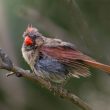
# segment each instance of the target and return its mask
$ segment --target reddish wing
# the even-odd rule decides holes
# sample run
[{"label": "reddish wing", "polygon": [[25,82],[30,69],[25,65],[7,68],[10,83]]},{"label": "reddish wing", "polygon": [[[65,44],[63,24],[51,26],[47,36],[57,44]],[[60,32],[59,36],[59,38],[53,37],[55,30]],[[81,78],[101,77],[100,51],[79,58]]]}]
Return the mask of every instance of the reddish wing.
[{"label": "reddish wing", "polygon": [[[85,55],[79,51],[76,50],[72,48],[67,46],[63,46],[53,47],[44,46],[41,48],[41,52],[46,55],[49,56],[53,57],[53,58],[57,59],[61,62],[67,65],[71,66],[75,68],[76,66],[76,69],[80,69],[78,68],[82,69],[78,72],[82,74],[79,75],[83,74],[83,76],[86,76],[88,72],[87,67],[83,64],[85,64],[95,68],[97,68],[104,71],[108,73],[110,73],[110,66],[108,65],[103,64],[98,62],[94,60],[90,57],[89,57],[86,55]],[[82,61],[84,63],[79,63],[78,60]],[[86,75],[85,73],[84,75],[84,71],[81,70],[85,70]],[[86,69],[84,68],[86,67]]]},{"label": "reddish wing", "polygon": [[67,63],[72,63],[76,60],[83,60],[81,61],[86,60],[93,60],[93,59],[89,57],[74,49],[69,47],[64,46],[54,47],[50,47],[44,46],[41,48],[41,52],[46,55],[49,56],[53,57],[53,58],[57,59],[62,62],[67,62],[65,63],[69,62]]},{"label": "reddish wing", "polygon": [[91,59],[80,52],[70,47],[65,46],[51,47],[44,46],[41,48],[41,52],[46,55],[49,56],[53,57],[53,58],[57,59],[62,63],[75,69],[71,69],[70,72],[71,73],[73,74],[71,75],[78,76],[76,77],[81,76],[85,77],[89,76],[89,71],[87,67],[88,66],[83,63],[78,61],[78,60],[82,60],[83,61],[82,59]]}]

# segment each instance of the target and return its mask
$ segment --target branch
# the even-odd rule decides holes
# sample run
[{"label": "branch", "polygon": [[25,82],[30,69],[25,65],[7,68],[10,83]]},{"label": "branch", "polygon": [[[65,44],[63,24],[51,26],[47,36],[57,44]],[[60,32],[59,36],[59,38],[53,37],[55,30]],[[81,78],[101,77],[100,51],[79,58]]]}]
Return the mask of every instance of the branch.
[{"label": "branch", "polygon": [[18,76],[21,76],[26,78],[30,80],[34,80],[34,81],[47,89],[52,92],[56,94],[62,98],[67,99],[71,102],[76,105],[83,110],[92,110],[85,102],[75,95],[76,94],[71,93],[65,89],[61,88],[63,89],[56,87],[58,86],[52,85],[53,86],[49,85],[49,84],[48,82],[40,77],[39,77],[34,74],[30,73],[30,72],[19,67],[14,65],[10,59],[2,49],[0,49],[0,69],[4,69],[10,71],[12,75],[12,71],[14,75],[15,73],[17,77]]}]

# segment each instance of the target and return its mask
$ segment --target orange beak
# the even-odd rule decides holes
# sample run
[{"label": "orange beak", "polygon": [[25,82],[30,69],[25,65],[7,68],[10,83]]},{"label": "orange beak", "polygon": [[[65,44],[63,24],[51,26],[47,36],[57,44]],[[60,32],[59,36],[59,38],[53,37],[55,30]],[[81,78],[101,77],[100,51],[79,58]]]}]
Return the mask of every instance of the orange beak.
[{"label": "orange beak", "polygon": [[25,45],[29,46],[30,45],[34,44],[33,43],[32,39],[28,36],[26,36],[24,41]]}]

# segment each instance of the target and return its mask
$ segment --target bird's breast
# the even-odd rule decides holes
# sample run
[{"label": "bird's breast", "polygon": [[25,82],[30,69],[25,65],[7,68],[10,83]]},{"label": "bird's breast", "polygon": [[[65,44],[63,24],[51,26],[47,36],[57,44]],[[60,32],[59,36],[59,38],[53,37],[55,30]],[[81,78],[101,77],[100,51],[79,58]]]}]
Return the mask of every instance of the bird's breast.
[{"label": "bird's breast", "polygon": [[22,47],[22,54],[27,63],[32,67],[33,67],[38,56],[38,51],[36,50],[37,51],[34,50],[26,51],[24,47]]}]

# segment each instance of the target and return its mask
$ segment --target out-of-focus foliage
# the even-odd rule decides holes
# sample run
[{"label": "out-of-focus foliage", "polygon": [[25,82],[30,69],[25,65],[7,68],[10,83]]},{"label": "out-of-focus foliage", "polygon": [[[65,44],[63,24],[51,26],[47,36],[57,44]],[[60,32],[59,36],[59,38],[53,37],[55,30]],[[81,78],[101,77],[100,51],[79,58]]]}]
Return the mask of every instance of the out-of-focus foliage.
[{"label": "out-of-focus foliage", "polygon": [[[23,41],[22,34],[25,29],[30,22],[36,27],[46,36],[60,38],[66,41],[70,41],[76,45],[80,50],[89,55],[93,57],[99,61],[105,63],[110,64],[110,51],[109,47],[110,43],[109,44],[110,38],[110,12],[109,14],[110,6],[110,0],[0,0],[0,47],[4,48],[16,64],[26,69],[30,69],[23,59],[21,53],[21,46]],[[23,78],[20,79],[13,76],[12,77],[6,78],[4,74],[0,74],[0,110],[37,110],[35,109],[42,110],[46,109],[49,110],[74,110],[72,109],[78,110],[78,108],[70,103],[55,96],[43,88],[39,87],[39,86],[32,82]],[[110,110],[110,90],[109,85],[110,81],[110,77],[100,71],[91,69],[91,73],[92,73],[91,77],[77,79],[73,78],[66,84],[65,88],[69,89],[86,101],[95,110]],[[7,71],[0,71],[1,73],[5,73]]]}]

